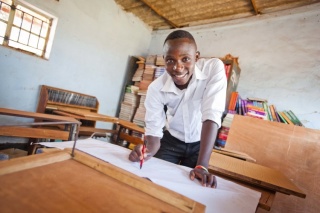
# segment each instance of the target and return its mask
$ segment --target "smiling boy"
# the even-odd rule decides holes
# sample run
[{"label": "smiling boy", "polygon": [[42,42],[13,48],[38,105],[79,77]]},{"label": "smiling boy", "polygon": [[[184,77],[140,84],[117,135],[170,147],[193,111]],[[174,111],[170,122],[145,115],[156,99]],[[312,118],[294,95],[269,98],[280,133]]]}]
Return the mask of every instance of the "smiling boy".
[{"label": "smiling boy", "polygon": [[[187,166],[193,168],[190,172],[190,176],[191,180],[198,179],[202,180],[202,185],[212,187],[216,187],[217,184],[214,176],[208,172],[207,168],[212,150],[217,134],[218,129],[221,125],[221,119],[225,106],[227,82],[223,62],[217,58],[207,59],[199,59],[200,54],[197,50],[197,46],[193,37],[189,32],[182,30],[177,30],[169,34],[165,40],[163,48],[163,55],[165,63],[166,72],[149,85],[145,102],[146,111],[145,120],[145,139],[147,142],[147,149],[148,155],[142,156],[141,151],[143,146],[137,145],[132,151],[129,156],[130,161],[138,161],[143,158],[147,160],[152,156],[177,164]],[[167,109],[165,113],[164,109],[165,105]]]}]

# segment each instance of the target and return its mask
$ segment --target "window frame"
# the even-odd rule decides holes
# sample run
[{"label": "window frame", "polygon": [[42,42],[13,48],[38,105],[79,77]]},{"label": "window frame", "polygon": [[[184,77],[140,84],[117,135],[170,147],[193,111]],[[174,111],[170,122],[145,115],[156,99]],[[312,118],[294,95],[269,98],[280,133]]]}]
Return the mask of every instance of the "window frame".
[{"label": "window frame", "polygon": [[[3,44],[0,44],[0,46],[8,47],[9,48],[20,51],[24,53],[30,54],[44,59],[49,59],[50,53],[52,48],[55,32],[57,26],[58,18],[55,16],[23,0],[12,0],[12,5],[9,5],[11,8],[9,15],[9,17],[7,21],[3,20],[0,20],[2,22],[6,23],[7,25],[5,30],[5,34],[3,38]],[[14,19],[16,11],[16,9],[19,5],[49,20],[47,35],[44,37],[45,41],[44,43],[44,47],[41,53],[41,54],[34,53],[34,52],[22,49],[18,47],[11,46],[9,43],[10,39],[10,35],[12,31],[12,28],[15,27],[14,23]],[[24,46],[35,48],[28,44]],[[44,38],[40,36],[40,34],[39,33],[39,38]],[[2,1],[2,3],[7,4],[7,3]],[[23,12],[27,13],[26,11],[22,10]],[[34,17],[33,15],[30,16]],[[21,27],[20,30],[22,29]]]}]

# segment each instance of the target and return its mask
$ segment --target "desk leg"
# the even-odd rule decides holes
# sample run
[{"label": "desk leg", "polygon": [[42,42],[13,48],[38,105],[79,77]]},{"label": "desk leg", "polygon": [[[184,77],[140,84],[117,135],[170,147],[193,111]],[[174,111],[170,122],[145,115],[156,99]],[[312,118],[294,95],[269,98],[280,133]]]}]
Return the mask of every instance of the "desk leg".
[{"label": "desk leg", "polygon": [[118,131],[116,142],[118,145],[120,142],[120,134],[123,129],[123,128],[121,125]]}]

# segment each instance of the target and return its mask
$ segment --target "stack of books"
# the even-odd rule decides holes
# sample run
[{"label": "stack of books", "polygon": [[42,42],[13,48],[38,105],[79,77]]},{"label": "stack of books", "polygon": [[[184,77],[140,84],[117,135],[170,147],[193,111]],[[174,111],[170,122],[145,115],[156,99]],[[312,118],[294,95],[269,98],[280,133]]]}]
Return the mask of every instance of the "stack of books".
[{"label": "stack of books", "polygon": [[146,97],[146,91],[140,91],[139,90],[138,95],[140,95],[140,100],[139,105],[136,111],[133,119],[133,123],[137,124],[139,126],[144,127],[145,125],[145,121],[144,123],[145,117],[146,109],[144,105],[144,104]]},{"label": "stack of books", "polygon": [[137,94],[137,87],[130,85],[126,87],[126,90],[123,101],[121,104],[119,118],[123,120],[132,121],[132,119],[134,115],[136,110],[139,103],[139,97]]},{"label": "stack of books", "polygon": [[147,64],[146,63],[142,78],[142,80],[151,81],[155,80],[154,79],[154,76],[156,67],[155,65]]},{"label": "stack of books", "polygon": [[159,77],[165,72],[166,72],[166,71],[165,67],[159,66],[160,67],[156,67],[155,70],[155,74],[154,79],[158,78]]},{"label": "stack of books", "polygon": [[240,102],[241,104],[244,103],[244,115],[261,119],[266,120],[268,120],[268,113],[266,110],[267,105],[267,101],[266,100],[249,98],[250,99],[248,99],[244,101],[241,100]]},{"label": "stack of books", "polygon": [[217,138],[215,142],[215,146],[220,147],[225,147],[229,132],[234,115],[235,114],[228,113],[227,114],[224,118],[220,129],[218,131]]},{"label": "stack of books", "polygon": [[165,66],[165,62],[163,58],[163,55],[157,55],[156,58],[156,66]]},{"label": "stack of books", "polygon": [[146,64],[148,64],[155,65],[156,63],[157,55],[148,55],[146,58]]},{"label": "stack of books", "polygon": [[143,72],[144,74],[145,64],[145,60],[144,58],[140,56],[137,56],[135,57],[139,59],[136,62],[136,63],[138,66],[132,78],[132,81],[136,82],[140,82],[142,80]]}]

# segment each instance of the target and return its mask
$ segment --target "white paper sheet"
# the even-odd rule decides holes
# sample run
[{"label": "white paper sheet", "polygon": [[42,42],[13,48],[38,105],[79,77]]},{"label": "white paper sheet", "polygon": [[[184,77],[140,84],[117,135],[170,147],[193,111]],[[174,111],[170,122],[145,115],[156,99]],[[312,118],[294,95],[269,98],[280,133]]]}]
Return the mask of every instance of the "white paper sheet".
[{"label": "white paper sheet", "polygon": [[[174,164],[155,158],[145,161],[141,170],[139,162],[133,162],[129,161],[128,157],[131,150],[106,142],[101,141],[91,138],[83,140],[77,140],[76,149],[94,156],[141,177],[148,177],[152,182],[172,190],[199,202],[206,205],[206,212],[227,213],[241,212],[246,213],[255,212],[257,206],[261,195],[260,193],[221,178],[217,177],[218,185],[216,189],[201,186],[198,180],[192,181],[189,178],[190,168]],[[39,143],[48,147],[54,147],[62,149],[73,147],[73,141],[71,142],[47,142]]]}]

